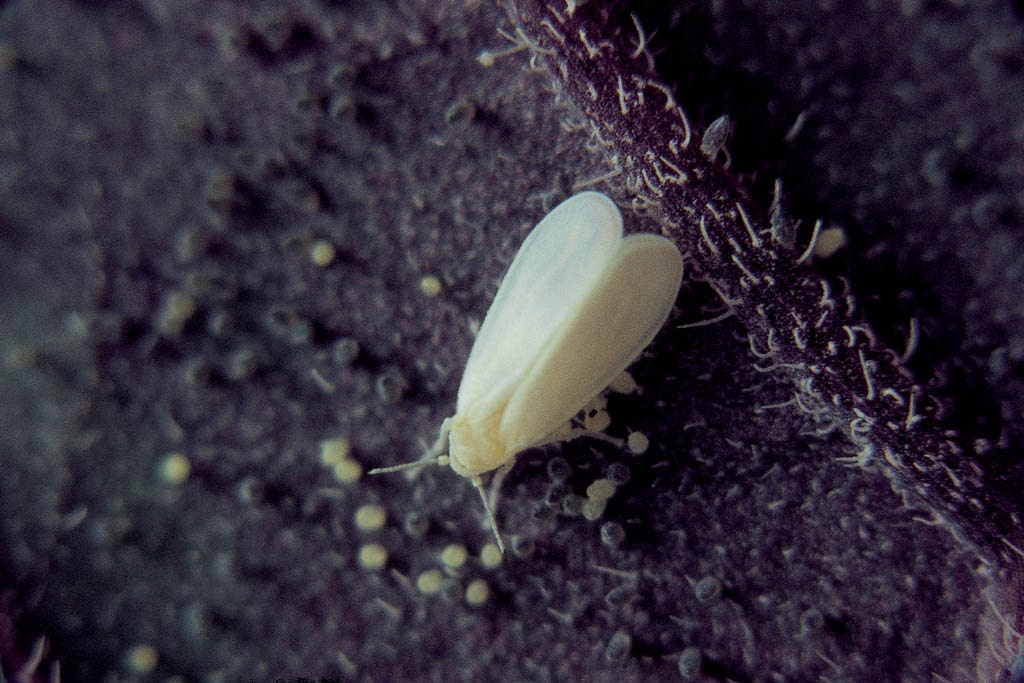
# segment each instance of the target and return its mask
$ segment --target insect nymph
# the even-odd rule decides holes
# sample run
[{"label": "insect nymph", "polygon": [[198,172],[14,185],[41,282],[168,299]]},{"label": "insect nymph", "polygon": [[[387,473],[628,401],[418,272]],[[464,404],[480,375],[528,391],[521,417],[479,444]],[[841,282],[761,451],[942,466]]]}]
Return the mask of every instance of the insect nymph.
[{"label": "insect nymph", "polygon": [[514,463],[516,454],[528,448],[576,436],[560,428],[615,379],[653,339],[670,312],[682,279],[682,258],[674,243],[655,234],[636,234],[623,238],[621,212],[605,194],[585,191],[564,201],[543,218],[526,238],[504,278],[477,335],[460,384],[455,414],[444,421],[438,440],[424,461],[371,471],[377,474],[434,462],[450,465],[458,475],[471,479],[484,500],[499,547],[503,547],[482,484],[481,475],[496,470],[493,481],[498,482]]}]

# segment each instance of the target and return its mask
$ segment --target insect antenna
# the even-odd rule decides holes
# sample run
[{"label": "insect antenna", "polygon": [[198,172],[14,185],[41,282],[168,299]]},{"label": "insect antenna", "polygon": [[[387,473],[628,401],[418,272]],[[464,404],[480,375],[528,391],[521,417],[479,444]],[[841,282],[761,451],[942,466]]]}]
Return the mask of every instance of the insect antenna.
[{"label": "insect antenna", "polygon": [[450,432],[451,418],[446,418],[442,423],[439,435],[435,442],[420,460],[393,466],[372,469],[368,474],[382,474],[413,469],[434,464],[444,466],[450,465],[450,458],[445,452],[448,445],[448,437]]},{"label": "insect antenna", "polygon": [[398,465],[372,469],[367,473],[371,475],[389,473],[413,469],[430,465],[440,465],[444,466],[449,465],[450,460],[446,454],[441,456],[428,458]]}]

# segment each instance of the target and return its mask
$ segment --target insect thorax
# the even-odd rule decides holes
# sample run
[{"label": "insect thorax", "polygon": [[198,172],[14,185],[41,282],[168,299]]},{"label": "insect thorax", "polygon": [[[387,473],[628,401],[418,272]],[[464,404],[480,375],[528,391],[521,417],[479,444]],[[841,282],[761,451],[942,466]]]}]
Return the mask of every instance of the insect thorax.
[{"label": "insect thorax", "polygon": [[498,410],[483,419],[465,417],[457,414],[453,419],[449,437],[450,463],[453,470],[461,476],[470,478],[495,469],[503,465],[516,454],[508,452],[507,446],[500,435],[500,427],[502,411]]}]

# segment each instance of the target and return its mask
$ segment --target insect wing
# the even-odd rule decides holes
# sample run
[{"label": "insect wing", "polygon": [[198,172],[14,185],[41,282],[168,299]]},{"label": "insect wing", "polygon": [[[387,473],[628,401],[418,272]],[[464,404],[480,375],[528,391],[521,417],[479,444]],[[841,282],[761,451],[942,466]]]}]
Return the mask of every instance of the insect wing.
[{"label": "insect wing", "polygon": [[622,241],[616,255],[586,297],[547,345],[543,355],[518,385],[505,410],[500,427],[503,441],[520,450],[540,442],[574,415],[628,366],[652,340],[666,320],[677,295],[682,275],[682,257],[672,242],[659,235],[631,235]]},{"label": "insect wing", "polygon": [[524,241],[503,280],[480,329],[469,357],[458,393],[457,414],[469,419],[483,419],[502,407],[518,385],[580,306],[618,252],[622,239],[622,217],[612,201],[601,193],[585,192],[569,198],[546,215]]}]

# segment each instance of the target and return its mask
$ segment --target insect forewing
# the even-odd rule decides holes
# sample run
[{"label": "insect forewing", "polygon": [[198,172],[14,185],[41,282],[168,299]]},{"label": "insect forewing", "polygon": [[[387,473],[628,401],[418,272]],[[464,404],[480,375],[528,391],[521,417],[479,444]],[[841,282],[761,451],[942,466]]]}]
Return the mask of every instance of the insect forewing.
[{"label": "insect forewing", "polygon": [[574,415],[629,365],[652,340],[669,314],[679,289],[683,270],[681,254],[672,242],[658,235],[642,234],[628,237],[620,243],[615,256],[581,302],[546,345],[543,353],[516,387],[504,412],[500,429],[503,441],[518,450],[536,444]]},{"label": "insect forewing", "polygon": [[562,330],[615,257],[621,244],[622,222],[618,209],[610,199],[596,192],[584,192],[568,199],[555,208],[536,226],[523,243],[504,278],[480,329],[469,357],[458,393],[457,413],[468,418],[484,418],[500,408]]}]

